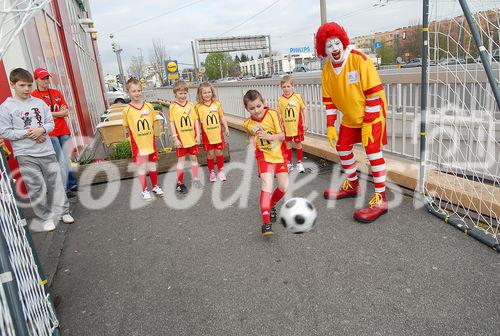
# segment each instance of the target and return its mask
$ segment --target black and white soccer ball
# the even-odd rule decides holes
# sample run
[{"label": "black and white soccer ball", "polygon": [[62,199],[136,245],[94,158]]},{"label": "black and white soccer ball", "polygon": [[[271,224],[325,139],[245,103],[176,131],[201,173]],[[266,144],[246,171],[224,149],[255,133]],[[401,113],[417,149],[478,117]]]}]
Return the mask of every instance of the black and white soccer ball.
[{"label": "black and white soccer ball", "polygon": [[317,212],[314,206],[307,199],[301,198],[291,198],[282,205],[280,212],[280,219],[283,226],[290,232],[297,234],[303,233],[307,232],[311,230],[315,224],[317,217]]}]

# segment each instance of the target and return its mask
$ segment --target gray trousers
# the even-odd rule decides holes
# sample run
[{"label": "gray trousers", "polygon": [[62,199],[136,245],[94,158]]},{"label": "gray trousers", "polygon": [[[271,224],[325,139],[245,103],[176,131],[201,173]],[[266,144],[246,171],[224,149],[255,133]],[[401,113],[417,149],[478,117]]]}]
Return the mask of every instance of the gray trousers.
[{"label": "gray trousers", "polygon": [[16,157],[19,164],[20,171],[28,191],[30,202],[36,216],[43,221],[64,215],[69,213],[69,203],[62,182],[60,167],[55,155],[51,155],[42,157],[36,157],[23,155]]}]

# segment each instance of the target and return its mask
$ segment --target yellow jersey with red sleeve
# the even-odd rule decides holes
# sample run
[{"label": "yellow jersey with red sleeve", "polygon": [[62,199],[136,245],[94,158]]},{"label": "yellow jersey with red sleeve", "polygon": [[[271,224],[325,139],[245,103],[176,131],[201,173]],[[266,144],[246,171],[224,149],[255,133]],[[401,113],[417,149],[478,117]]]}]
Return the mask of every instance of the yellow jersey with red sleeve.
[{"label": "yellow jersey with red sleeve", "polygon": [[154,137],[154,123],[157,113],[151,104],[144,102],[142,107],[138,108],[130,104],[127,105],[122,111],[123,126],[127,127],[129,131],[130,139],[134,156],[137,155],[148,155],[156,152]]},{"label": "yellow jersey with red sleeve", "polygon": [[301,96],[297,93],[294,93],[288,97],[283,95],[279,97],[278,102],[278,110],[283,121],[284,127],[285,137],[292,137],[299,136],[304,134],[302,112],[305,108],[305,105]]},{"label": "yellow jersey with red sleeve", "polygon": [[186,102],[183,106],[177,102],[173,102],[170,106],[169,111],[169,119],[174,123],[178,140],[181,142],[183,148],[189,148],[197,144],[196,139],[196,135],[195,124],[197,119],[198,119],[194,105],[190,102]]},{"label": "yellow jersey with red sleeve", "polygon": [[216,101],[209,104],[199,103],[195,106],[198,117],[200,121],[202,133],[202,138],[203,144],[218,144],[224,141],[222,133],[222,128],[221,119],[223,116],[223,110],[220,102]]},{"label": "yellow jersey with red sleeve", "polygon": [[386,112],[386,99],[383,85],[373,63],[366,55],[348,46],[346,50],[346,59],[340,66],[333,64],[328,60],[325,65],[322,72],[322,87],[323,103],[325,104],[327,113],[327,126],[333,126],[337,115],[337,109],[343,113],[342,125],[352,128],[361,128],[364,123],[371,122],[378,117],[385,118]]},{"label": "yellow jersey with red sleeve", "polygon": [[[262,130],[267,133],[272,135],[276,134],[283,133],[283,128],[280,122],[277,111],[276,111],[265,106],[265,110],[264,114],[260,120],[256,120],[251,117],[246,119],[244,122],[244,127],[247,133],[251,136],[255,136],[255,134],[258,130]],[[260,139],[257,135],[255,138],[255,151],[257,162],[264,161],[270,163],[282,163],[286,161],[286,146],[284,141],[271,141]]]}]

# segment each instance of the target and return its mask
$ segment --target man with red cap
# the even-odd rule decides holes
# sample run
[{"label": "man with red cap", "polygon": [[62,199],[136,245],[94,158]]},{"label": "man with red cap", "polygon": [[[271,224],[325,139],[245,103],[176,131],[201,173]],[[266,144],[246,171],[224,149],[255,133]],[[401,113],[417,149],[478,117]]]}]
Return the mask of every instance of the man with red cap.
[{"label": "man with red cap", "polygon": [[32,96],[43,100],[49,107],[53,117],[55,126],[53,131],[49,133],[50,138],[54,148],[56,155],[61,167],[61,172],[66,192],[77,190],[77,180],[71,168],[68,152],[72,146],[69,142],[71,134],[70,130],[65,119],[68,114],[68,106],[62,93],[58,90],[50,88],[50,73],[45,69],[40,67],[35,69],[34,74],[34,78],[36,82],[37,89],[32,92]]},{"label": "man with red cap", "polygon": [[[360,222],[368,223],[372,222],[387,212],[388,206],[385,190],[386,166],[381,147],[387,143],[386,128],[386,99],[383,85],[373,63],[366,55],[352,48],[349,44],[349,39],[344,29],[336,23],[332,22],[321,25],[316,35],[316,47],[318,55],[327,58],[322,73],[322,94],[327,116],[327,136],[332,147],[337,149],[346,178],[340,190],[325,189],[324,197],[328,199],[338,199],[356,197],[359,192],[359,184],[353,151],[353,144],[362,143],[370,163],[374,182],[375,192],[367,207],[355,211],[353,217]],[[338,111],[343,115],[338,135],[335,126]]]}]

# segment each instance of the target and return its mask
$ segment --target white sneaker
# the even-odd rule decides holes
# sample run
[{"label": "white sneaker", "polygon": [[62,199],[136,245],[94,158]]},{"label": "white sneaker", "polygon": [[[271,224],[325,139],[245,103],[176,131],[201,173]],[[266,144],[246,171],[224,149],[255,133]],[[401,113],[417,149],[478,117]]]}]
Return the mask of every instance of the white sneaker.
[{"label": "white sneaker", "polygon": [[222,181],[226,181],[226,179],[227,179],[225,174],[224,171],[219,171],[218,176],[219,180]]},{"label": "white sneaker", "polygon": [[142,192],[142,196],[143,200],[148,201],[152,199],[152,198],[148,190],[147,189]]},{"label": "white sneaker", "polygon": [[34,232],[49,232],[55,230],[56,227],[54,222],[52,219],[48,219],[47,221],[41,222],[37,220],[34,220],[30,226],[30,229]]},{"label": "white sneaker", "polygon": [[304,173],[305,171],[305,169],[302,163],[303,162],[298,162],[300,163],[297,163],[295,167],[296,167],[297,171],[300,173]]},{"label": "white sneaker", "polygon": [[70,224],[74,223],[74,219],[70,214],[66,214],[61,217],[61,218],[63,222],[63,223],[68,224]]},{"label": "white sneaker", "polygon": [[164,193],[161,188],[157,185],[156,186],[152,188],[152,192],[156,195],[159,196],[163,196],[164,194]]},{"label": "white sneaker", "polygon": [[288,170],[289,173],[293,171],[294,169],[294,167],[292,163],[289,163],[287,164]]}]

